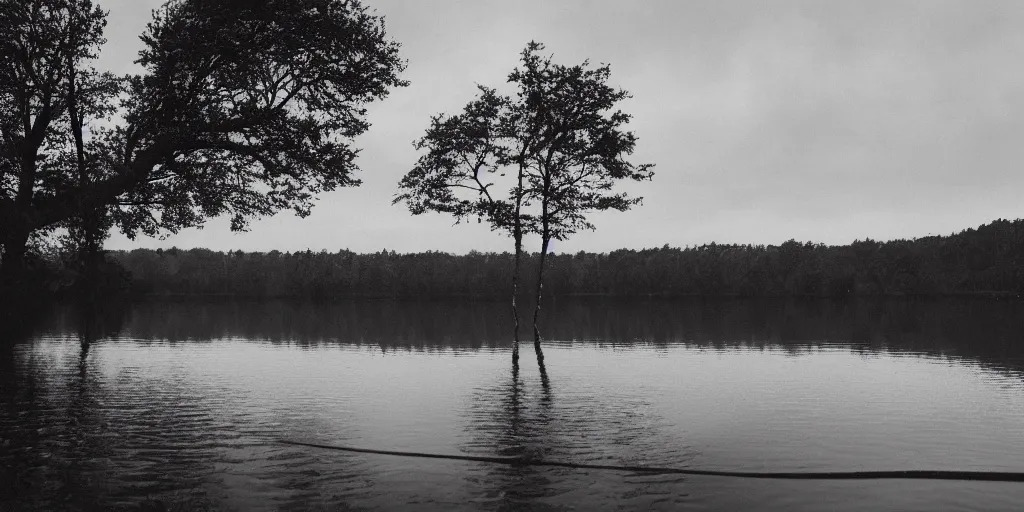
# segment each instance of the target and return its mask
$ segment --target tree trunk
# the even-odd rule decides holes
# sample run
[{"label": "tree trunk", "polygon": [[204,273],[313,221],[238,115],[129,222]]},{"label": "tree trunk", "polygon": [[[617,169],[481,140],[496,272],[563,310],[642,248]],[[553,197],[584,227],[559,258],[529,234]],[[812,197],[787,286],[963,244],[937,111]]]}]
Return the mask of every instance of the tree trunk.
[{"label": "tree trunk", "polygon": [[0,287],[4,288],[18,284],[24,277],[24,258],[26,251],[28,236],[28,232],[23,231],[19,232],[8,233],[3,240],[3,254],[0,260]]},{"label": "tree trunk", "polygon": [[541,255],[540,253],[536,292],[536,299],[533,323],[535,350],[539,361],[543,361],[543,356],[540,343],[541,339],[538,324],[541,307],[544,269],[545,265],[546,255],[548,249],[550,238],[545,234],[542,238]]},{"label": "tree trunk", "polygon": [[518,366],[519,352],[519,319],[517,305],[518,286],[521,262],[522,244],[522,238],[521,229],[517,223],[515,230],[515,250],[512,281],[512,309],[514,334],[513,347],[513,364]]},{"label": "tree trunk", "polygon": [[[78,265],[81,272],[81,290],[85,299],[94,298],[98,266],[97,256],[98,252],[97,241],[99,228],[97,219],[98,213],[97,209],[82,197],[80,201],[79,220],[81,224],[81,239],[79,243]],[[78,91],[76,87],[76,80],[77,74],[73,60],[69,60],[68,67],[69,78],[68,101],[68,112],[76,149],[76,160],[78,175],[78,185],[81,190],[85,190],[90,181],[87,168],[84,144],[83,127],[84,122],[83,117],[78,107]]]},{"label": "tree trunk", "polygon": [[518,365],[519,353],[519,320],[517,304],[518,287],[519,281],[521,263],[523,231],[522,226],[521,211],[523,199],[523,191],[524,169],[521,161],[518,173],[518,182],[515,192],[515,215],[513,221],[513,234],[515,245],[514,266],[512,282],[512,307],[514,336],[513,343],[513,361],[514,365]]},{"label": "tree trunk", "polygon": [[78,267],[81,272],[81,285],[80,289],[85,299],[95,298],[99,281],[99,267],[101,250],[98,216],[97,212],[84,209],[81,216],[82,238],[80,242]]}]

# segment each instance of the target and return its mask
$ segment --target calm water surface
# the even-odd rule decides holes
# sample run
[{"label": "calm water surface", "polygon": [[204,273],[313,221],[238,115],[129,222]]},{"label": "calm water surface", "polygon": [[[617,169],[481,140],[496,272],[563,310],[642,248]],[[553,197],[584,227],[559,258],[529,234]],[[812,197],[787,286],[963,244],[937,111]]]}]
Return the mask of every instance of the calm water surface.
[{"label": "calm water surface", "polygon": [[1020,510],[1024,503],[1024,484],[896,480],[822,482],[690,477],[354,454],[279,444],[280,438],[372,448],[457,454],[514,455],[540,449],[547,460],[749,471],[837,471],[907,469],[1024,471],[1024,303],[976,300],[856,302],[558,300],[547,313],[544,375],[527,344],[518,370],[511,366],[508,316],[504,303],[364,301],[322,305],[283,303],[143,303],[90,316],[59,307],[34,332],[0,345],[0,510],[132,510],[163,505],[172,510],[348,510],[410,508],[427,510],[598,509],[784,510]]}]

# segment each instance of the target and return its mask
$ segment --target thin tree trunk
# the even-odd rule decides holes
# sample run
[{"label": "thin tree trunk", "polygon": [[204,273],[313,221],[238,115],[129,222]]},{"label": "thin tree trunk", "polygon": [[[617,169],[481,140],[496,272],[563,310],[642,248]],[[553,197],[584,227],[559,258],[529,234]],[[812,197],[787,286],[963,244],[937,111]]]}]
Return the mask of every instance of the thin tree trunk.
[{"label": "thin tree trunk", "polygon": [[515,250],[512,281],[512,309],[514,334],[513,347],[513,364],[517,366],[519,357],[519,319],[517,305],[518,286],[521,262],[522,244],[522,238],[521,229],[518,224],[518,218],[515,233]]},{"label": "thin tree trunk", "polygon": [[549,244],[550,238],[545,234],[542,238],[541,255],[540,253],[536,292],[536,299],[533,323],[535,350],[539,361],[543,361],[543,355],[541,349],[541,340],[538,323],[541,306],[543,287],[543,279],[546,256]]},{"label": "thin tree trunk", "polygon": [[550,173],[553,151],[549,146],[547,157],[542,167],[543,183],[541,198],[541,235],[542,241],[536,285],[536,299],[533,322],[535,350],[539,366],[543,368],[543,355],[541,347],[541,339],[538,324],[542,301],[543,285],[543,279],[547,252],[551,236],[549,202],[551,195],[551,177]]},{"label": "thin tree trunk", "polygon": [[[80,206],[79,219],[81,226],[81,237],[78,258],[79,267],[82,271],[83,289],[86,297],[90,297],[95,291],[97,268],[97,254],[98,224],[97,211],[82,198]],[[78,108],[78,91],[76,87],[76,72],[73,61],[69,61],[68,111],[75,144],[79,188],[84,190],[89,182],[88,171],[86,165],[83,131],[83,118]]]},{"label": "thin tree trunk", "polygon": [[521,161],[518,172],[518,182],[515,192],[515,216],[513,220],[513,234],[515,245],[514,266],[512,284],[512,304],[514,339],[513,340],[513,361],[514,365],[518,365],[519,355],[519,320],[517,302],[518,288],[521,264],[523,230],[522,225],[521,213],[523,198],[523,191],[524,169]]}]

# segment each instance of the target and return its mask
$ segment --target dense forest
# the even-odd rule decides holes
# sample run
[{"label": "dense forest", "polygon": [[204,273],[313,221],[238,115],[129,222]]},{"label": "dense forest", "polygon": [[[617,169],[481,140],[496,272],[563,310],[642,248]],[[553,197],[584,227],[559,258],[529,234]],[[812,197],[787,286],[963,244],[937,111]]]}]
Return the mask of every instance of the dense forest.
[{"label": "dense forest", "polygon": [[[1015,294],[1024,291],[1024,220],[1000,220],[952,235],[882,242],[867,240],[836,246],[789,241],[777,246],[709,244],[695,247],[613,251],[609,253],[550,254],[544,291],[550,295],[682,296],[809,296],[975,294],[980,293]],[[420,297],[462,296],[506,297],[510,290],[512,255],[472,252],[462,256],[433,251],[406,255],[385,251],[361,255],[346,250],[335,252],[217,252],[204,249],[137,250],[108,252],[107,258],[125,271],[133,293],[160,295],[218,295],[261,298]],[[522,272],[525,279],[534,277],[539,255],[528,255]]]}]

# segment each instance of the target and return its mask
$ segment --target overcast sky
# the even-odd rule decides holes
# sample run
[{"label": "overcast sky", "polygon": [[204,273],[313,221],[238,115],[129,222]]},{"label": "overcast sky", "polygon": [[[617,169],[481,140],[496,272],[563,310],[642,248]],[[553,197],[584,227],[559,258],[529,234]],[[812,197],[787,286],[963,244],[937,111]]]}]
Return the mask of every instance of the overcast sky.
[{"label": "overcast sky", "polygon": [[[634,163],[657,163],[655,180],[626,188],[644,197],[643,205],[631,212],[594,215],[597,232],[581,233],[553,249],[566,252],[720,243],[779,243],[789,239],[839,244],[869,237],[882,240],[950,233],[997,219],[1024,217],[1024,2],[863,1],[747,2],[661,0],[657,1],[367,0],[385,18],[390,35],[402,44],[410,84],[370,108],[371,130],[358,139],[361,186],[322,195],[311,216],[301,220],[289,212],[255,222],[248,233],[230,233],[226,219],[211,220],[203,230],[187,230],[165,240],[112,236],[107,248],[162,247],[262,250],[424,251],[510,250],[511,240],[477,225],[453,226],[450,218],[435,213],[412,217],[403,206],[390,205],[398,181],[418,157],[410,142],[422,135],[431,114],[456,111],[474,96],[476,83],[499,87],[517,64],[519,52],[530,39],[544,42],[557,63],[575,64],[585,59],[611,64],[612,81],[635,95],[622,108],[635,116],[630,126],[639,138]],[[140,45],[138,36],[160,0],[98,0],[110,13],[101,68],[128,73]]]}]

